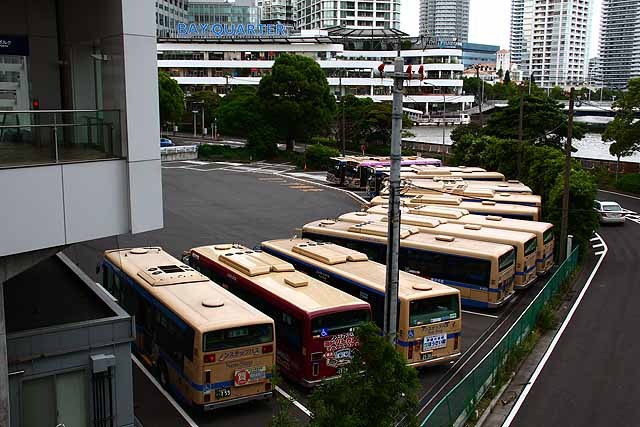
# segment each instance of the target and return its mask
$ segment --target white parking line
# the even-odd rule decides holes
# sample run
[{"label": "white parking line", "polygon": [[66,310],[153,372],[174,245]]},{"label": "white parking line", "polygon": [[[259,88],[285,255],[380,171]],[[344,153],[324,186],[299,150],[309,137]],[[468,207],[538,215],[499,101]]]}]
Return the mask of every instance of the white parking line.
[{"label": "white parking line", "polygon": [[593,237],[595,238],[591,238],[590,241],[598,241],[601,239],[597,237]]},{"label": "white parking line", "polygon": [[597,249],[605,246],[604,245],[603,243],[602,243],[597,244],[592,246],[593,249]]},{"label": "white parking line", "polygon": [[470,314],[487,317],[496,319],[500,316],[495,315],[491,315],[489,314],[476,312],[465,310],[460,310],[464,313]]},{"label": "white parking line", "polygon": [[290,395],[278,386],[277,385],[274,389],[284,397],[290,401],[299,409],[308,416],[308,417],[313,418],[313,413]]},{"label": "white parking line", "polygon": [[190,427],[199,427],[193,420],[184,410],[173,398],[157,381],[140,361],[132,353],[131,357],[133,361],[138,367],[152,383],[162,394],[171,404],[176,410],[184,419],[188,423]]},{"label": "white parking line", "polygon": [[[541,360],[529,381],[526,385],[508,416],[501,427],[509,427],[514,420],[519,410],[543,369],[572,318],[581,302],[607,253],[608,249],[605,242],[603,251],[599,253],[600,257],[596,265],[592,271],[586,283],[571,309]],[[599,238],[601,237],[596,233]]]}]

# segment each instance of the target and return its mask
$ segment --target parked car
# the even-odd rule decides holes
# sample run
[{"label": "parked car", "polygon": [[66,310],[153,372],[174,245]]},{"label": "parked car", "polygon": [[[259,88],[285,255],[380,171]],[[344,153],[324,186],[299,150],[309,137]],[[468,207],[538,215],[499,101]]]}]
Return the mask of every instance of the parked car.
[{"label": "parked car", "polygon": [[160,138],[160,147],[171,147],[175,145],[170,139],[166,138]]},{"label": "parked car", "polygon": [[610,201],[600,201],[596,200],[594,203],[594,209],[599,215],[601,224],[611,223],[624,224],[625,222],[625,214],[622,208],[618,203]]}]

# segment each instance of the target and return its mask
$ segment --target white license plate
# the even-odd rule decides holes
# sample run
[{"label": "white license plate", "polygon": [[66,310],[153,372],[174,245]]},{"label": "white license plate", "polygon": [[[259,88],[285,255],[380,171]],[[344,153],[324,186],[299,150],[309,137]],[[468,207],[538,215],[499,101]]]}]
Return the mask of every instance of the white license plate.
[{"label": "white license plate", "polygon": [[444,334],[439,334],[427,336],[424,337],[423,346],[423,352],[426,352],[432,350],[446,347],[447,343],[447,337],[446,333],[442,333]]},{"label": "white license plate", "polygon": [[266,378],[266,367],[256,367],[235,371],[234,376],[234,386],[242,386],[262,381]]}]

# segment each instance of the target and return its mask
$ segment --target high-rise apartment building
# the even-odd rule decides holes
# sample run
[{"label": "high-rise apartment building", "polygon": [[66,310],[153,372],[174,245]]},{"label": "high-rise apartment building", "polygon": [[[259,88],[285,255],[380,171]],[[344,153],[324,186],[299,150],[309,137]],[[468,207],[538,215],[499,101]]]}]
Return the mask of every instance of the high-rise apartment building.
[{"label": "high-rise apartment building", "polygon": [[295,0],[257,0],[257,5],[260,10],[262,23],[281,24],[291,27],[295,25],[295,5],[294,7]]},{"label": "high-rise apartment building", "polygon": [[640,76],[640,0],[603,0],[599,53],[602,76],[604,85],[610,88],[625,88],[630,78]]},{"label": "high-rise apartment building", "polygon": [[588,48],[590,41],[590,21],[592,9],[592,0],[512,0],[511,37],[512,62],[519,66],[526,78],[531,76],[541,87],[566,86],[584,83],[587,77]]},{"label": "high-rise apartment building", "polygon": [[187,22],[188,4],[188,0],[156,0],[156,35],[159,37],[177,37],[177,24],[181,22]]},{"label": "high-rise apartment building", "polygon": [[400,0],[368,0],[364,1],[358,0],[336,1],[316,0],[297,0],[296,21],[296,28],[302,30],[326,28],[336,26],[343,26],[356,29],[400,29]]},{"label": "high-rise apartment building", "polygon": [[430,36],[443,39],[455,39],[460,42],[468,42],[469,18],[469,0],[420,0],[420,16],[419,25],[420,35]]},{"label": "high-rise apartment building", "polygon": [[219,24],[223,25],[242,24],[245,26],[248,24],[256,24],[260,22],[260,9],[258,8],[256,0],[189,0],[188,24],[195,24],[197,28],[202,24],[209,24],[207,25]]}]

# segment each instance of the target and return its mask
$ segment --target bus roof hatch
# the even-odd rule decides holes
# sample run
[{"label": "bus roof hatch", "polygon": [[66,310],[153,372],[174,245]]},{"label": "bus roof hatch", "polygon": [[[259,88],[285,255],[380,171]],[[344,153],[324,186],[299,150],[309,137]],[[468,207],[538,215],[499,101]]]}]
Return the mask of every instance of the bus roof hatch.
[{"label": "bus roof hatch", "polygon": [[368,261],[367,255],[357,251],[332,244],[326,243],[319,243],[312,242],[308,243],[302,243],[297,245],[292,248],[292,251],[316,260],[328,265],[333,265],[343,263],[350,261],[355,262],[364,261]]}]

